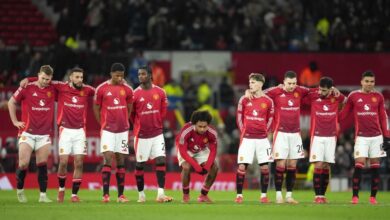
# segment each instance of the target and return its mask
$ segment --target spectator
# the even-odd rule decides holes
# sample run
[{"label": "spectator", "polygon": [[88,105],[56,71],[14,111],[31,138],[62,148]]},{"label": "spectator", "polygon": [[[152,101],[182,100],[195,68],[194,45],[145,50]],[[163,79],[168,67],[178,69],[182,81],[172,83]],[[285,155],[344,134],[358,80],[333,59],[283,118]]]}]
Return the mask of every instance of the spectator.
[{"label": "spectator", "polygon": [[322,78],[322,74],[319,70],[316,62],[314,61],[310,61],[309,66],[304,68],[301,73],[300,76],[299,81],[301,85],[309,87],[314,87],[318,86],[321,76]]}]

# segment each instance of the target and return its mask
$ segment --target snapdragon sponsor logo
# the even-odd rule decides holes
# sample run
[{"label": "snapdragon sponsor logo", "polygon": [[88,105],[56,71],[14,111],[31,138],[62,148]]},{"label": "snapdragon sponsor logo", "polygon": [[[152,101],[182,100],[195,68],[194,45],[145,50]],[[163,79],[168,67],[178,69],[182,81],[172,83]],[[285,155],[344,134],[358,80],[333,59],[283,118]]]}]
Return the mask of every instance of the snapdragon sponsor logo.
[{"label": "snapdragon sponsor logo", "polygon": [[119,105],[121,106],[108,106],[107,109],[110,110],[124,109],[127,107],[125,106]]},{"label": "snapdragon sponsor logo", "polygon": [[334,112],[316,112],[316,115],[319,116],[332,116],[337,114]]},{"label": "snapdragon sponsor logo", "polygon": [[360,116],[376,116],[377,114],[377,112],[357,112],[357,115]]},{"label": "snapdragon sponsor logo", "polygon": [[76,104],[64,102],[64,105],[70,107],[82,109],[80,108],[84,108],[84,105],[82,104]]},{"label": "snapdragon sponsor logo", "polygon": [[301,108],[299,107],[281,107],[281,110],[290,111],[297,111]]},{"label": "snapdragon sponsor logo", "polygon": [[263,121],[266,119],[258,117],[247,116],[245,118],[248,120],[259,121]]},{"label": "snapdragon sponsor logo", "polygon": [[51,109],[47,107],[32,107],[32,110],[35,111],[48,111]]},{"label": "snapdragon sponsor logo", "polygon": [[158,111],[160,110],[152,110],[148,111],[145,111],[141,112],[141,115],[155,114],[160,112]]}]

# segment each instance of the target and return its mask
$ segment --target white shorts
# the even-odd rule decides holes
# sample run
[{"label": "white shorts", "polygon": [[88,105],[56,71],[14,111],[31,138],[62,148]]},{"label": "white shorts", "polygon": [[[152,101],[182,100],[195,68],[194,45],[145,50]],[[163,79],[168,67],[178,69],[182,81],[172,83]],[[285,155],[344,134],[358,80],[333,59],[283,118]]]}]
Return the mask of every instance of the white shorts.
[{"label": "white shorts", "polygon": [[166,156],[165,149],[165,143],[164,139],[163,134],[158,135],[158,136],[150,138],[146,138],[146,139],[135,137],[134,142],[134,146],[136,158],[137,163],[138,162],[144,162],[150,160],[148,159],[153,159],[157,157],[163,156],[164,157]]},{"label": "white shorts", "polygon": [[32,150],[36,151],[43,147],[44,146],[52,143],[49,135],[34,135],[26,132],[22,132],[19,139],[19,144],[24,143],[28,144],[32,149]]},{"label": "white shorts", "polygon": [[83,128],[77,129],[72,129],[61,127],[59,129],[59,155],[67,155],[71,154],[76,155],[86,155],[87,153],[86,137],[85,132]]},{"label": "white shorts", "polygon": [[267,138],[261,139],[253,139],[243,138],[241,143],[239,147],[238,154],[237,163],[240,164],[252,164],[253,162],[254,157],[256,156],[258,164],[273,162],[273,158],[272,151],[269,141]]},{"label": "white shorts", "polygon": [[274,135],[273,151],[275,160],[282,159],[299,159],[304,158],[305,154],[304,150],[303,149],[302,140],[300,134],[301,133],[288,133],[277,131]]},{"label": "white shorts", "polygon": [[105,130],[102,130],[101,134],[101,138],[100,151],[102,153],[108,151],[114,152],[116,153],[129,154],[128,143],[128,131],[117,133],[110,132]]},{"label": "white shorts", "polygon": [[382,147],[383,141],[383,137],[384,136],[380,135],[379,136],[371,137],[365,137],[357,136],[355,141],[354,152],[354,158],[373,158],[386,157],[387,155],[385,151],[384,151]]},{"label": "white shorts", "polygon": [[312,162],[320,162],[335,163],[335,157],[336,141],[336,137],[324,137],[314,136],[311,141],[310,153],[310,157],[309,161]]},{"label": "white shorts", "polygon": [[[188,156],[192,157],[199,165],[206,162],[207,162],[210,152],[211,151],[207,148],[205,148],[205,149],[197,153],[193,153],[189,151],[186,152],[190,155]],[[178,162],[180,167],[184,161],[185,163],[185,159],[183,159],[180,153],[180,151],[178,151],[177,154]]]}]

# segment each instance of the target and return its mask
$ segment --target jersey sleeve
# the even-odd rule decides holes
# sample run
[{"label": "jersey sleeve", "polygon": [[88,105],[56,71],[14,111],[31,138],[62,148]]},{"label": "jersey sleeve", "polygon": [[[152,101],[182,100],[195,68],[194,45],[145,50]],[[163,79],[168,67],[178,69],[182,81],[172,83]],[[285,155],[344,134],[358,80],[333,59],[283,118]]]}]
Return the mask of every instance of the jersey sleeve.
[{"label": "jersey sleeve", "polygon": [[303,99],[305,97],[311,92],[311,89],[308,88],[303,86],[297,86],[296,88],[301,95]]},{"label": "jersey sleeve", "polygon": [[344,107],[339,113],[339,120],[342,121],[346,119],[351,112],[353,108],[353,106],[352,95],[349,95],[346,101],[346,103]]},{"label": "jersey sleeve", "polygon": [[126,100],[127,104],[132,104],[133,102],[133,98],[134,98],[133,94],[133,90],[131,88],[127,88],[127,95]]},{"label": "jersey sleeve", "polygon": [[68,82],[66,82],[53,80],[49,83],[58,91],[65,90],[63,89],[67,86]]},{"label": "jersey sleeve", "polygon": [[103,90],[102,88],[98,88],[97,90],[96,88],[94,99],[94,104],[101,106],[102,104],[103,94]]},{"label": "jersey sleeve", "polygon": [[[179,138],[176,142],[178,149],[182,158],[192,166],[196,172],[200,172],[202,171],[202,167],[188,154],[187,147],[188,139],[188,135],[182,135],[182,133],[181,131]],[[184,126],[182,130],[183,131],[185,128]]]},{"label": "jersey sleeve", "polygon": [[167,96],[164,90],[162,90],[161,95],[161,117],[164,118],[165,118],[167,111],[168,101]]},{"label": "jersey sleeve", "polygon": [[210,152],[207,160],[204,166],[204,168],[208,171],[210,171],[211,167],[213,164],[215,160],[217,151],[217,133],[215,129],[211,128],[209,128],[210,137],[209,138],[210,140],[209,144],[209,148]]},{"label": "jersey sleeve", "polygon": [[245,109],[245,100],[246,100],[244,96],[242,96],[239,101],[238,103],[236,119],[237,126],[241,132],[243,131],[244,115]]},{"label": "jersey sleeve", "polygon": [[268,96],[273,99],[278,93],[279,87],[272,87],[270,88],[269,88],[265,90],[264,89],[264,93]]},{"label": "jersey sleeve", "polygon": [[20,86],[16,92],[15,90],[15,94],[14,92],[13,97],[16,101],[16,102],[20,103],[24,98],[26,89],[21,87]]},{"label": "jersey sleeve", "polygon": [[384,98],[381,94],[380,97],[378,104],[379,117],[380,123],[381,128],[383,136],[388,137],[390,137],[390,134],[388,118],[385,107],[384,102]]},{"label": "jersey sleeve", "polygon": [[267,131],[272,132],[271,129],[272,131],[272,126],[274,114],[274,104],[271,98],[270,100],[269,98],[270,106],[268,109],[267,116]]}]

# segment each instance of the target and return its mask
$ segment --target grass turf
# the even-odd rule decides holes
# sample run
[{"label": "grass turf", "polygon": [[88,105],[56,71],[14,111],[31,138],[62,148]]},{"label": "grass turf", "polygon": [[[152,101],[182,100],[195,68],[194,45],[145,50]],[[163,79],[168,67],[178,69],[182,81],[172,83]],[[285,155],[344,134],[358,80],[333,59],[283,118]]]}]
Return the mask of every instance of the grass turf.
[{"label": "grass turf", "polygon": [[[390,192],[379,192],[377,197],[379,204],[375,206],[368,204],[369,192],[360,192],[360,205],[350,205],[351,193],[347,192],[328,193],[329,204],[313,204],[313,191],[294,191],[294,198],[301,203],[297,205],[290,205],[286,204],[278,205],[274,203],[268,204],[259,204],[259,191],[244,190],[244,204],[235,204],[233,201],[235,197],[235,192],[217,192],[211,191],[209,195],[214,200],[214,204],[199,204],[195,201],[200,192],[191,191],[191,204],[181,204],[182,193],[178,191],[167,191],[166,194],[174,197],[175,201],[171,203],[159,204],[154,201],[156,195],[156,191],[146,191],[147,202],[139,205],[136,201],[138,193],[134,191],[126,191],[125,195],[130,199],[130,203],[120,204],[116,203],[116,192],[111,192],[111,202],[105,205],[101,201],[101,191],[80,190],[79,195],[83,202],[76,204],[70,203],[69,198],[71,191],[66,190],[66,200],[62,205],[55,202],[47,204],[38,203],[38,190],[26,190],[26,195],[29,201],[25,205],[17,202],[15,191],[0,191],[0,218],[5,220],[32,219],[54,219],[58,220],[85,219],[102,220],[131,219],[139,220],[146,219],[167,219],[171,220],[196,219],[200,220],[205,219],[220,220],[235,219],[239,220],[248,219],[304,219],[383,219],[390,219],[387,215],[390,205]],[[55,200],[57,192],[53,190],[48,190],[48,197]],[[269,198],[274,202],[275,192],[269,191]]]}]

